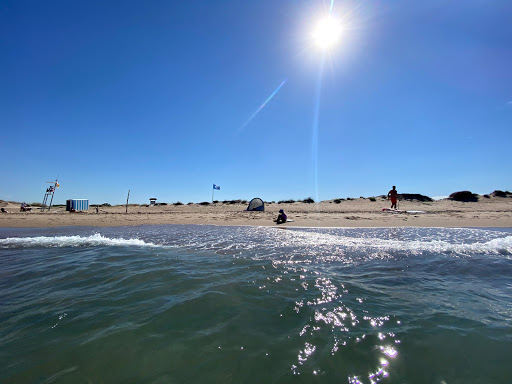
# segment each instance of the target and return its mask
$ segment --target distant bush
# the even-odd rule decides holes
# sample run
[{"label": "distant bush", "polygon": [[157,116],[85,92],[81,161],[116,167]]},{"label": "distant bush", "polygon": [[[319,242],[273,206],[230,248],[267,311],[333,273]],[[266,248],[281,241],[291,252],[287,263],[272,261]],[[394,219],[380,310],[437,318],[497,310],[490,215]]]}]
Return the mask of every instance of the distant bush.
[{"label": "distant bush", "polygon": [[343,199],[334,199],[334,201],[333,199],[334,203],[339,204],[343,201],[345,200]]},{"label": "distant bush", "polygon": [[157,203],[154,205],[159,206],[167,206],[168,204],[163,202],[161,203]]},{"label": "distant bush", "polygon": [[312,197],[307,197],[309,198],[302,200],[303,203],[315,203],[314,199],[310,198]]},{"label": "distant bush", "polygon": [[184,204],[178,201],[179,202],[174,203],[173,205],[177,206],[184,205]]},{"label": "distant bush", "polygon": [[[35,202],[33,203],[32,203],[29,205],[36,207],[41,207],[42,205],[41,203]],[[66,206],[61,204],[58,205],[56,204],[52,205],[56,207],[59,206]]]},{"label": "distant bush", "polygon": [[350,197],[346,199],[349,201],[356,200],[354,198],[350,198]]},{"label": "distant bush", "polygon": [[218,200],[214,200],[213,203],[215,204],[220,202]]},{"label": "distant bush", "polygon": [[100,205],[103,207],[111,207],[111,204],[109,203],[104,203]]},{"label": "distant bush", "polygon": [[478,200],[478,195],[475,194],[469,191],[461,191],[453,193],[447,198],[454,201],[469,202],[477,202]]},{"label": "distant bush", "polygon": [[482,196],[485,198],[490,198],[490,195],[486,194]]},{"label": "distant bush", "polygon": [[205,206],[210,205],[210,203],[205,201],[206,202],[201,202],[197,204]]},{"label": "distant bush", "polygon": [[435,201],[431,198],[420,194],[415,194],[401,193],[403,194],[398,194],[398,199],[401,200],[405,200],[412,201],[414,200],[422,202],[430,202]]},{"label": "distant bush", "polygon": [[369,200],[373,202],[376,202],[376,198],[374,197],[370,197]]},{"label": "distant bush", "polygon": [[512,197],[512,193],[508,191],[494,190],[496,191],[492,192],[492,195],[496,197]]},{"label": "distant bush", "polygon": [[194,205],[194,203],[193,202],[189,202],[189,203],[186,204],[188,205]]},{"label": "distant bush", "polygon": [[290,204],[295,203],[295,200],[281,200],[283,201],[278,201],[278,204]]}]

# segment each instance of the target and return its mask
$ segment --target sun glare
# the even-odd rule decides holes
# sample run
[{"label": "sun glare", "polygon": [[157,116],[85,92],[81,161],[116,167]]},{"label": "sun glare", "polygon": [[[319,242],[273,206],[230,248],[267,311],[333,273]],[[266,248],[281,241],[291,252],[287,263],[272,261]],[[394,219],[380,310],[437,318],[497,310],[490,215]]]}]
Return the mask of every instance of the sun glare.
[{"label": "sun glare", "polygon": [[316,45],[322,49],[330,49],[334,47],[340,40],[342,32],[342,27],[340,21],[331,15],[329,15],[318,22],[313,32],[313,39]]}]

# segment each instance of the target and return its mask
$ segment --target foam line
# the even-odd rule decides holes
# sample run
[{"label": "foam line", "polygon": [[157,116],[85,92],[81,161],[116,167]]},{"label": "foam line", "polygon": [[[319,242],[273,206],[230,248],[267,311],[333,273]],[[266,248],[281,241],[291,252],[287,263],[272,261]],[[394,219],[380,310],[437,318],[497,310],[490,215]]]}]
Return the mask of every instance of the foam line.
[{"label": "foam line", "polygon": [[152,243],[148,243],[139,239],[133,239],[111,238],[105,237],[100,234],[95,234],[90,236],[62,236],[48,237],[44,236],[36,237],[24,237],[0,239],[0,248],[16,248],[39,247],[76,247],[99,246],[131,246],[152,247],[159,246]]},{"label": "foam line", "polygon": [[422,252],[426,251],[442,253],[470,254],[474,253],[489,254],[497,254],[512,255],[512,236],[508,236],[480,242],[462,244],[460,243],[452,243],[440,240],[420,241],[410,241],[390,240],[374,238],[360,238],[340,236],[319,233],[292,231],[285,231],[286,236],[281,238],[285,243],[291,241],[295,244],[302,243],[309,246],[326,247],[338,246],[355,249],[369,249],[387,251],[401,251]]}]

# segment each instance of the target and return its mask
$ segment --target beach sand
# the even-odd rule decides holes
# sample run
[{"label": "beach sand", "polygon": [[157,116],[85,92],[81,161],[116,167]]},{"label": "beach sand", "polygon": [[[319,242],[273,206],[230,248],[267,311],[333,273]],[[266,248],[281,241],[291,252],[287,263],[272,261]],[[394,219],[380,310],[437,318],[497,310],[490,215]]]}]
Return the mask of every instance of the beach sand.
[{"label": "beach sand", "polygon": [[308,203],[298,202],[286,204],[265,204],[265,212],[246,212],[247,204],[227,204],[219,203],[207,205],[192,204],[188,205],[128,206],[128,214],[125,206],[99,207],[99,213],[94,206],[84,213],[74,213],[66,212],[64,207],[54,207],[49,211],[42,212],[35,206],[31,212],[20,212],[18,203],[0,202],[0,206],[10,212],[0,214],[0,227],[50,227],[73,226],[123,226],[157,224],[239,225],[264,226],[277,226],[273,221],[277,216],[279,209],[283,209],[290,219],[295,221],[280,225],[280,227],[400,227],[404,226],[421,227],[512,227],[512,198],[493,197],[481,197],[478,202],[459,202],[448,200],[442,200],[431,202],[401,201],[399,206],[400,210],[415,211],[422,211],[426,213],[389,213],[381,210],[390,206],[388,201],[380,197],[373,201],[364,197],[351,200],[344,200],[339,203],[332,201],[325,201],[318,203]]}]

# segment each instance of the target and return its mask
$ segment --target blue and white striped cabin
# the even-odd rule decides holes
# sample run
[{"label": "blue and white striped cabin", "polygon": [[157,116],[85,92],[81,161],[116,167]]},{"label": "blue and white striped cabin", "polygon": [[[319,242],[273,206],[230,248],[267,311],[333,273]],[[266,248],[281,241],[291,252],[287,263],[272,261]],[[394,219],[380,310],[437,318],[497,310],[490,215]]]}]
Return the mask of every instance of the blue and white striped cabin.
[{"label": "blue and white striped cabin", "polygon": [[77,211],[81,211],[88,210],[89,208],[89,200],[87,199],[68,199],[66,202],[66,211],[70,211],[74,210]]}]

